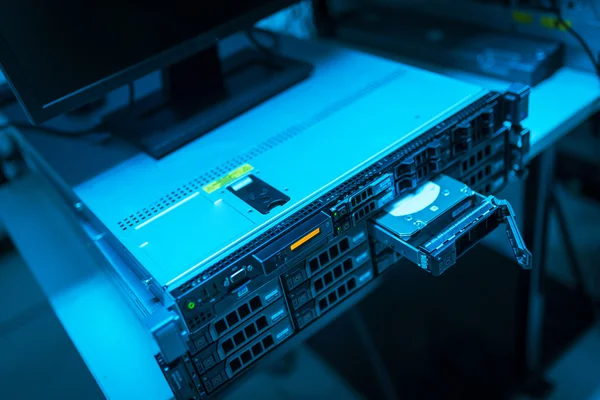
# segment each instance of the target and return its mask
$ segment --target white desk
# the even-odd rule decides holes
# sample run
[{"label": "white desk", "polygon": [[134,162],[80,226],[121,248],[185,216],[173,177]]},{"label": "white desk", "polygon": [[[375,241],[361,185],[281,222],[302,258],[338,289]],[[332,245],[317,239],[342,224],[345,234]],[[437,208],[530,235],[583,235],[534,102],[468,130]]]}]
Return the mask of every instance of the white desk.
[{"label": "white desk", "polygon": [[[531,89],[529,116],[522,124],[531,131],[531,148],[528,158],[531,159],[600,110],[600,80],[595,74],[568,67],[562,67],[558,72]],[[479,75],[464,71],[440,66],[363,46],[353,46],[353,48],[411,65],[481,86],[491,90],[502,91],[507,89],[511,82]]]},{"label": "white desk", "polygon": [[[3,205],[0,217],[48,298],[57,315],[104,392],[110,399],[166,399],[172,395],[153,357],[158,349],[147,333],[126,299],[103,267],[105,263],[77,225],[52,188],[39,178],[29,178],[4,187],[0,192],[0,201]],[[531,96],[530,117],[526,124],[532,131],[532,147],[535,154],[597,110],[599,90],[594,76],[568,69],[564,69],[551,79],[534,89]],[[355,57],[351,64],[358,72],[369,73],[360,64],[364,59],[352,52],[334,48],[328,55],[329,68],[334,74],[336,61],[348,65],[348,57]],[[494,89],[505,89],[506,83],[451,71],[439,71]],[[325,93],[328,88],[319,88]],[[311,84],[310,80],[301,84]]]}]

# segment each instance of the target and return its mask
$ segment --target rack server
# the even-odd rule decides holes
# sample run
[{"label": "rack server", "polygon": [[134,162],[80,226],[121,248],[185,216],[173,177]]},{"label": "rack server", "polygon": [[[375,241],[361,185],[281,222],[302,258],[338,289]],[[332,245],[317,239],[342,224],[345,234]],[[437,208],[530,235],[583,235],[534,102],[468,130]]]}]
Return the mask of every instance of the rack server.
[{"label": "rack server", "polygon": [[[218,398],[262,360],[282,351],[309,335],[373,288],[402,257],[435,276],[447,272],[469,249],[496,227],[504,224],[518,263],[527,269],[532,261],[515,225],[510,205],[492,195],[524,171],[524,157],[528,150],[529,132],[520,125],[527,114],[528,88],[515,86],[504,92],[495,92],[399,64],[364,55],[360,65],[325,53],[310,61],[317,66],[311,81],[291,89],[262,106],[205,135],[158,162],[136,155],[72,186],[74,197],[79,203],[78,214],[127,265],[127,270],[116,269],[118,277],[131,276],[145,285],[144,294],[131,287],[129,292],[136,304],[151,304],[141,312],[160,349],[155,359],[178,399]],[[316,87],[326,80],[338,82],[336,95],[320,96]]]}]

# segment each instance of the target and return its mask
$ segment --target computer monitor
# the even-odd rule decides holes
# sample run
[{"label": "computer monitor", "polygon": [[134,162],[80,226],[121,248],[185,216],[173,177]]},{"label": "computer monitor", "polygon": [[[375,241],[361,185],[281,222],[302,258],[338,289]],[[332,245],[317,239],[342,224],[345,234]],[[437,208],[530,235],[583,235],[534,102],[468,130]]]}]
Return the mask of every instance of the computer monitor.
[{"label": "computer monitor", "polygon": [[258,21],[292,4],[294,0],[223,0],[192,2],[171,1],[165,2],[122,3],[118,7],[112,2],[63,0],[57,3],[37,0],[0,0],[0,66],[31,121],[39,124],[72,109],[77,108],[156,70],[162,70],[163,84],[162,92],[107,120],[117,134],[123,134],[154,156],[161,157],[185,143],[236,116],[308,76],[311,68],[306,64],[274,55],[270,57],[256,50],[224,60],[218,56],[217,41],[238,31],[249,29]]}]

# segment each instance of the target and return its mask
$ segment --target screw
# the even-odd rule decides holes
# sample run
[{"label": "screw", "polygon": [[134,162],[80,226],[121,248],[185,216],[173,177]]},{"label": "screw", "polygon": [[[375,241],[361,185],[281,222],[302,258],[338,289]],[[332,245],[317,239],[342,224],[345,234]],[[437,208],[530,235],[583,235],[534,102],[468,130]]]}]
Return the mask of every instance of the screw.
[{"label": "screw", "polygon": [[448,189],[446,189],[441,193],[445,196],[449,196],[450,192]]},{"label": "screw", "polygon": [[76,204],[74,205],[77,210],[79,210],[83,208],[83,204],[80,202],[76,202],[78,203],[74,203]]},{"label": "screw", "polygon": [[408,215],[410,216],[406,216],[405,218],[407,221],[411,221],[413,219],[412,216]]},{"label": "screw", "polygon": [[414,225],[418,228],[423,228],[426,224],[422,221],[415,221]]},{"label": "screw", "polygon": [[224,288],[225,287],[229,287],[230,286],[230,282],[228,278],[227,277],[223,283]]},{"label": "screw", "polygon": [[253,269],[252,265],[248,265],[246,269],[247,269],[247,272],[251,272]]}]

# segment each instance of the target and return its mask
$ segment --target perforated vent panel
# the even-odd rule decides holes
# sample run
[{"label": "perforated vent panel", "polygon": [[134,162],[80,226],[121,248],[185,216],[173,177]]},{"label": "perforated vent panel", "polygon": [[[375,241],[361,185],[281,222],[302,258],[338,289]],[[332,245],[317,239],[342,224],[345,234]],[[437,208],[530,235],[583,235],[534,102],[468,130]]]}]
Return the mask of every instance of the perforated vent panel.
[{"label": "perforated vent panel", "polygon": [[196,192],[209,183],[227,174],[238,167],[250,161],[256,157],[291,139],[345,108],[366,95],[389,83],[403,74],[405,70],[399,69],[384,77],[371,83],[349,96],[325,108],[312,117],[302,122],[292,126],[259,144],[255,147],[246,152],[241,154],[197,177],[162,197],[150,205],[126,217],[117,223],[119,228],[124,231],[136,226]]}]

